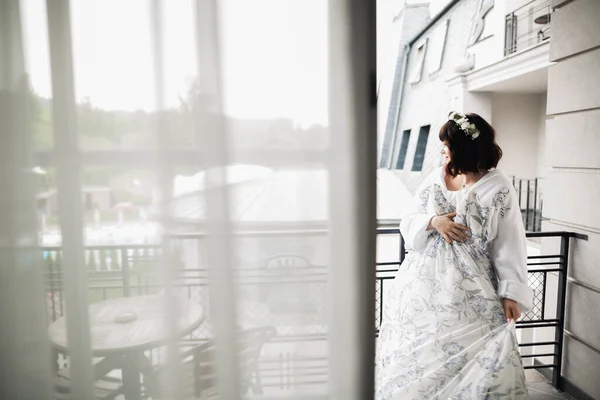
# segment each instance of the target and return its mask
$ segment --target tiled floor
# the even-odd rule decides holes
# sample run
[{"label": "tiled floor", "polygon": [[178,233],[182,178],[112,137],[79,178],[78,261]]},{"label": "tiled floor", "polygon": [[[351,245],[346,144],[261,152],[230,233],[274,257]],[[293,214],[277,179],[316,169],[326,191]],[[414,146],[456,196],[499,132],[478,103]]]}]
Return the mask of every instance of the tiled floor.
[{"label": "tiled floor", "polygon": [[570,400],[574,400],[574,398],[564,393],[560,392],[555,389],[548,383],[547,379],[536,371],[532,370],[526,370],[527,383],[530,400],[552,400],[557,399]]}]

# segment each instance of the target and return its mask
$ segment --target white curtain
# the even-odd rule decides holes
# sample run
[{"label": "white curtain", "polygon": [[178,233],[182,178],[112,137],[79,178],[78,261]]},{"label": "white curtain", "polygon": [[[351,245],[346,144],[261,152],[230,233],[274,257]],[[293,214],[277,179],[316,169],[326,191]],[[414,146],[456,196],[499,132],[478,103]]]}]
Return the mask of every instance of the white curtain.
[{"label": "white curtain", "polygon": [[375,3],[367,0],[130,0],[0,0],[0,301],[1,397],[9,399],[81,399],[296,398],[369,399],[373,391],[376,210],[375,41]]}]

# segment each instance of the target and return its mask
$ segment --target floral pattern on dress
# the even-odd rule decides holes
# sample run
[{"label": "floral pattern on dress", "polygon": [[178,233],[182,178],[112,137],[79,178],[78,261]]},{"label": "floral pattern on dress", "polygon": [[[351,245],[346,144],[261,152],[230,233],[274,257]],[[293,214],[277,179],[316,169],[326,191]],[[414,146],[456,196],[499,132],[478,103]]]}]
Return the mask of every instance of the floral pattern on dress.
[{"label": "floral pattern on dress", "polygon": [[456,211],[455,221],[470,227],[471,235],[464,243],[448,244],[438,232],[430,233],[425,248],[408,254],[387,292],[377,350],[376,400],[477,400],[481,399],[514,400],[528,399],[521,359],[518,350],[514,322],[506,324],[500,299],[497,293],[498,281],[487,250],[490,239],[493,218],[502,218],[509,209],[506,200],[509,190],[503,187],[492,198],[490,204],[484,204],[474,191],[467,191],[465,196],[457,196],[451,201],[445,189],[437,183],[433,183],[419,195],[423,212],[434,212],[441,215]]},{"label": "floral pattern on dress", "polygon": [[507,199],[509,195],[509,188],[504,187],[493,196],[492,205],[499,209],[499,216],[504,219],[506,214],[510,209],[507,204]]}]

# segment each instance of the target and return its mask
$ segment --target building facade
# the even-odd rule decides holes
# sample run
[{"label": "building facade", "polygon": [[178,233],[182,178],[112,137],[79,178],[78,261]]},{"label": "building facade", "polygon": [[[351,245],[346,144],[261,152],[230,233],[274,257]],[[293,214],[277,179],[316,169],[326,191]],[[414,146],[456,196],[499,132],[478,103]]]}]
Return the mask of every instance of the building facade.
[{"label": "building facade", "polygon": [[[547,86],[547,73],[549,65],[549,23],[544,22],[551,11],[549,1],[508,0],[500,2],[475,0],[450,1],[419,33],[407,42],[406,57],[396,65],[396,73],[405,72],[390,103],[385,134],[380,149],[380,166],[402,171],[401,176],[407,186],[414,190],[423,175],[440,164],[438,130],[445,121],[450,110],[461,110],[480,114],[494,125],[498,134],[498,142],[506,152],[500,166],[507,174],[528,179],[545,176],[546,170],[543,151],[545,134]],[[515,35],[507,34],[508,16],[515,27]],[[538,34],[545,28],[547,37]]]},{"label": "building facade", "polygon": [[550,44],[550,59],[553,64],[548,71],[548,98],[546,135],[547,193],[544,212],[549,221],[544,222],[544,230],[567,230],[588,234],[588,241],[574,241],[572,251],[572,262],[567,294],[567,311],[564,372],[566,378],[593,398],[600,398],[600,304],[600,213],[596,203],[600,195],[600,0],[552,0],[552,36]]},{"label": "building facade", "polygon": [[[438,132],[451,110],[479,113],[496,128],[498,142],[505,154],[498,167],[523,182],[522,209],[533,207],[534,215],[543,207],[543,217],[528,226],[528,230],[572,231],[588,235],[588,241],[576,240],[572,246],[567,297],[563,373],[567,387],[582,395],[600,399],[600,382],[597,378],[600,365],[600,312],[595,311],[600,304],[600,214],[593,200],[600,196],[600,90],[600,0],[459,0],[446,2],[437,14],[428,19],[420,31],[404,41],[403,58],[399,58],[394,72],[400,75],[387,110],[385,131],[380,129],[379,167],[395,170],[407,187],[413,192],[424,177],[441,164]],[[558,244],[549,239],[529,244],[535,255]],[[553,341],[551,334],[541,329],[534,333],[536,341],[545,337]],[[556,293],[550,293],[547,303],[556,302]],[[557,277],[549,276],[549,284]]]}]

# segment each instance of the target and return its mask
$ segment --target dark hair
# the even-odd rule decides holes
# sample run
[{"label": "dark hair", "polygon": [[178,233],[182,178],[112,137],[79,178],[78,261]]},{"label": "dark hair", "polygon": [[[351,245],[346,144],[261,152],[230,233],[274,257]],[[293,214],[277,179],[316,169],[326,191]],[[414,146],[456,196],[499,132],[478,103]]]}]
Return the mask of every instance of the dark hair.
[{"label": "dark hair", "polygon": [[473,173],[491,169],[496,167],[503,154],[501,149],[495,141],[495,130],[490,124],[477,114],[471,113],[466,115],[470,123],[474,124],[481,134],[474,140],[462,130],[456,122],[449,120],[441,127],[439,134],[439,139],[446,143],[451,153],[451,158],[446,167],[446,172],[453,177],[463,173]]}]

